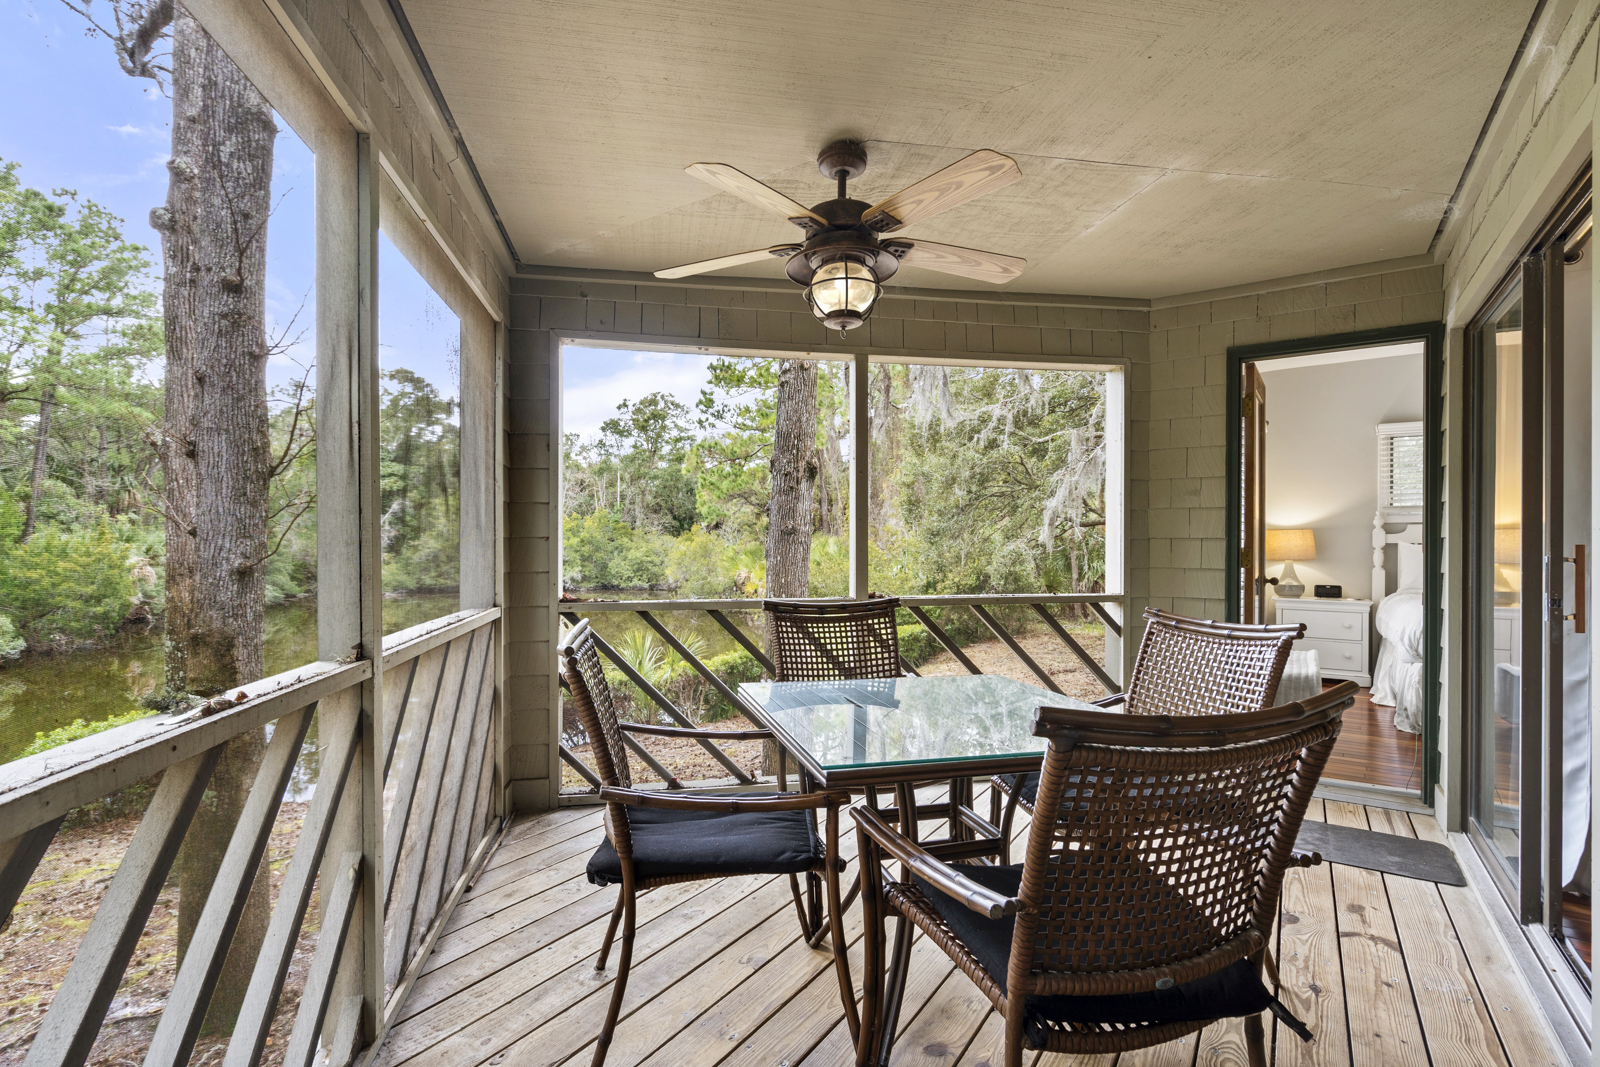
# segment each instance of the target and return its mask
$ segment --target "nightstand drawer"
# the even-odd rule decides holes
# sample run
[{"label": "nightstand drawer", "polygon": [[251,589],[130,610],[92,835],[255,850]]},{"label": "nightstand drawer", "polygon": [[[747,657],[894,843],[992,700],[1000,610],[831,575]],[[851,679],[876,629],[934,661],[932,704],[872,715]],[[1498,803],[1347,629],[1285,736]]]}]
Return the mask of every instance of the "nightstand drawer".
[{"label": "nightstand drawer", "polygon": [[1360,642],[1364,639],[1367,616],[1367,611],[1363,609],[1349,611],[1297,610],[1280,599],[1277,610],[1278,622],[1290,624],[1305,623],[1307,639]]},{"label": "nightstand drawer", "polygon": [[1368,669],[1364,644],[1357,641],[1335,641],[1304,638],[1294,644],[1295,651],[1316,650],[1319,655],[1319,664],[1324,673],[1333,671],[1365,673]]}]

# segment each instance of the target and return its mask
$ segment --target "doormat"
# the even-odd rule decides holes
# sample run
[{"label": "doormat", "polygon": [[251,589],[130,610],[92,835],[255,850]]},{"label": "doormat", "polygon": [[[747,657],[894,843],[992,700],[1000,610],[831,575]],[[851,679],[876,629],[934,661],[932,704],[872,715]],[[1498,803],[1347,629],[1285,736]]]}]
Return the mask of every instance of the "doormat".
[{"label": "doormat", "polygon": [[1444,844],[1310,820],[1302,823],[1296,843],[1297,853],[1319,853],[1325,862],[1338,863],[1405,877],[1464,887],[1467,882],[1450,848]]}]

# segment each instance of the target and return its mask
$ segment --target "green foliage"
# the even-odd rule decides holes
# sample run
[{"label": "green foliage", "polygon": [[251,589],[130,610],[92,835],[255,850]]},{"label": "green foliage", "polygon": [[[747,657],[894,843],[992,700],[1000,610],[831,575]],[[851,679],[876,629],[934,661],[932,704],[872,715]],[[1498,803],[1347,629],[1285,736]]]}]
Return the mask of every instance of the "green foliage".
[{"label": "green foliage", "polygon": [[31,756],[118,726],[129,724],[147,716],[151,713],[141,708],[134,708],[125,713],[95,722],[89,722],[79,719],[50,731],[36,734],[35,740],[22,752],[21,756]]},{"label": "green foliage", "polygon": [[442,396],[433,384],[409,369],[398,368],[382,373],[382,405],[380,413],[380,503],[384,549],[384,586],[386,590],[452,589],[459,584],[460,472],[459,412],[454,401]]},{"label": "green foliage", "polygon": [[644,587],[666,583],[668,555],[673,543],[670,537],[626,523],[606,509],[587,515],[570,515],[565,518],[563,529],[563,553],[565,574],[570,583],[591,588],[612,589]]},{"label": "green foliage", "polygon": [[26,648],[26,642],[18,633],[15,625],[8,616],[0,615],[0,660],[13,659],[20,655]]},{"label": "green foliage", "polygon": [[13,620],[31,647],[44,647],[62,638],[83,640],[106,636],[115,630],[128,613],[139,590],[127,542],[119,540],[109,522],[72,533],[51,527],[39,530],[29,541],[0,548],[0,610]]}]

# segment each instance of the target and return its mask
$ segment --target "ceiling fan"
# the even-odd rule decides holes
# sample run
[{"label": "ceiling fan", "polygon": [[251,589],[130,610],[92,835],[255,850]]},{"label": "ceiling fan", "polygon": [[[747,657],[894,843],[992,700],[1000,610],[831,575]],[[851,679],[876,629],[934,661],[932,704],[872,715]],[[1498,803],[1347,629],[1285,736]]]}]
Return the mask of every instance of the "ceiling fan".
[{"label": "ceiling fan", "polygon": [[984,282],[1003,285],[1019,277],[1027,262],[1021,258],[922,240],[897,237],[879,238],[1013,183],[1023,177],[1014,160],[993,150],[980,150],[873,205],[847,197],[847,181],[863,174],[868,160],[862,143],[838,140],[818,154],[819,170],[837,182],[837,197],[808,208],[733,167],[720,163],[693,163],[685,169],[689,174],[759,207],[772,211],[804,230],[808,238],[802,243],[782,244],[655,271],[656,278],[676,279],[773,257],[787,258],[786,275],[804,288],[810,308],[825,326],[843,331],[862,326],[881,293],[881,287],[903,263]]}]

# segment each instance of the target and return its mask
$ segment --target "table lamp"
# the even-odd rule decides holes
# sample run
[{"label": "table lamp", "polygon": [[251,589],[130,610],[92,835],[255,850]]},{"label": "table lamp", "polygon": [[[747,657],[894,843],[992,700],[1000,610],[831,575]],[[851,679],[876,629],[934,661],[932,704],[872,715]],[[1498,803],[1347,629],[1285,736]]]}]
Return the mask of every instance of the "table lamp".
[{"label": "table lamp", "polygon": [[1293,565],[1294,560],[1316,560],[1316,551],[1313,531],[1309,529],[1267,530],[1266,535],[1266,556],[1268,560],[1286,562],[1276,586],[1276,596],[1282,598],[1297,598],[1303,595],[1305,588],[1298,578]]}]

